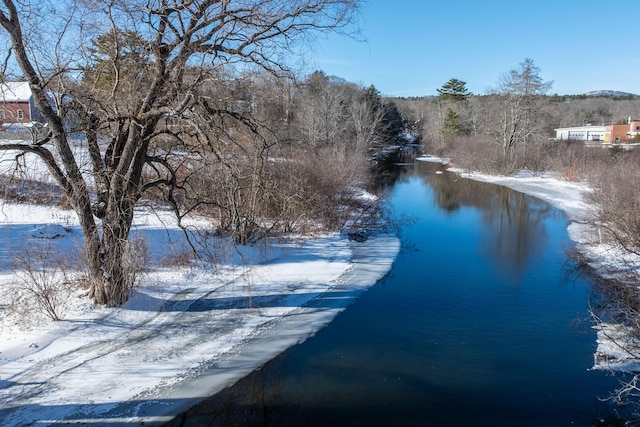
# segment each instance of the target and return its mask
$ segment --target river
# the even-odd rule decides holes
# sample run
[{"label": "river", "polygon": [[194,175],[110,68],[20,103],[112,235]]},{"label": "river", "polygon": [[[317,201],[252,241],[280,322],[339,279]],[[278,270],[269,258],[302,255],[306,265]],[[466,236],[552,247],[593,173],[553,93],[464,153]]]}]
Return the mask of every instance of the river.
[{"label": "river", "polygon": [[598,424],[598,420],[612,417],[612,406],[603,400],[617,384],[616,379],[600,371],[591,370],[596,336],[589,319],[588,301],[592,291],[588,279],[578,274],[566,252],[571,246],[566,230],[568,223],[561,211],[535,198],[499,186],[467,180],[446,171],[438,164],[418,162],[391,168],[380,185],[384,187],[394,216],[399,221],[403,248],[391,271],[325,328],[300,345],[294,346],[243,380],[190,410],[180,421],[184,426],[327,426],[350,425],[373,426],[554,426]]}]

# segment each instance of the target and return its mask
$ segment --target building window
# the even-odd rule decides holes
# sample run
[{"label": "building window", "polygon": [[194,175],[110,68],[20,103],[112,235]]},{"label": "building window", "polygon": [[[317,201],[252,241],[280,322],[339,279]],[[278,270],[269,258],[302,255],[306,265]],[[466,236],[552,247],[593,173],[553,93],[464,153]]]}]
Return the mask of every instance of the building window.
[{"label": "building window", "polygon": [[20,120],[24,119],[24,114],[23,110],[19,109],[18,111],[17,109],[17,118]]}]

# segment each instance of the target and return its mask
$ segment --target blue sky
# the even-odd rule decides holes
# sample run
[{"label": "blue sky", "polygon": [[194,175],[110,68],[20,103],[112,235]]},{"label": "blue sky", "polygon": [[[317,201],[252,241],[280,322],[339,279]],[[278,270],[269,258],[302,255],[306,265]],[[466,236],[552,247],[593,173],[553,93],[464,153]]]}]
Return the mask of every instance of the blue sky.
[{"label": "blue sky", "polygon": [[364,42],[338,36],[320,37],[311,58],[310,67],[367,86],[373,84],[386,96],[412,96],[435,95],[438,88],[451,78],[463,79],[472,93],[483,94],[494,85],[501,74],[515,67],[526,58],[531,58],[540,69],[542,79],[554,81],[550,93],[576,94],[603,89],[617,90],[640,94],[640,31],[638,23],[639,3],[635,0],[540,0],[536,1],[476,0],[369,0],[362,8],[359,25]]}]

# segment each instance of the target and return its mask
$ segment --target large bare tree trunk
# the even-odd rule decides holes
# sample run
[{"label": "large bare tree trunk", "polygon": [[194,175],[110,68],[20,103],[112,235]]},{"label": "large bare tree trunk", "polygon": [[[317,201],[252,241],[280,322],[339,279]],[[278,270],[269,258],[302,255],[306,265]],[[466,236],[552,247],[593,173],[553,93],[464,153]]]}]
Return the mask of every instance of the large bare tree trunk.
[{"label": "large bare tree trunk", "polygon": [[99,251],[87,253],[91,273],[90,278],[91,284],[90,297],[99,304],[118,305],[126,301],[129,297],[129,293],[133,284],[124,268],[123,258],[128,240],[128,236],[130,228],[130,221],[124,217],[120,218],[110,217],[109,221],[103,222],[103,231],[102,240]]}]

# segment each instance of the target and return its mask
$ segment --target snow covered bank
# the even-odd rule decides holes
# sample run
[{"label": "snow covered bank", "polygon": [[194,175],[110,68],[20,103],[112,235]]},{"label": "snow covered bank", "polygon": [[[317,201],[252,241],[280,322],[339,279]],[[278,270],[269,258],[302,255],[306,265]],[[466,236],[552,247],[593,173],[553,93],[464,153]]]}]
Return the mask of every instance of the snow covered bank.
[{"label": "snow covered bank", "polygon": [[535,175],[527,171],[523,171],[513,176],[494,176],[477,173],[472,173],[458,172],[461,176],[478,181],[488,182],[504,186],[529,195],[536,197],[549,203],[564,212],[570,221],[575,222],[583,222],[588,221],[590,215],[589,206],[584,197],[590,190],[586,184],[566,181],[549,174]]},{"label": "snow covered bank", "polygon": [[[116,425],[120,423],[161,423],[236,381],[289,347],[304,340],[329,322],[361,293],[387,273],[399,251],[399,239],[386,235],[372,236],[364,242],[353,242],[338,234],[311,239],[274,241],[260,248],[246,248],[242,256],[230,250],[228,259],[220,260],[214,273],[205,268],[156,266],[149,271],[129,302],[117,309],[93,306],[80,289],[60,307],[62,322],[52,322],[41,316],[21,315],[13,309],[14,256],[21,247],[47,243],[76,257],[81,240],[80,231],[69,212],[42,207],[5,204],[0,228],[0,237],[5,244],[0,251],[0,417],[3,426],[44,425],[79,423]],[[140,214],[134,233],[147,239],[154,259],[171,248],[180,251],[180,233],[163,218]],[[55,239],[42,230],[46,224],[54,224]]]}]

